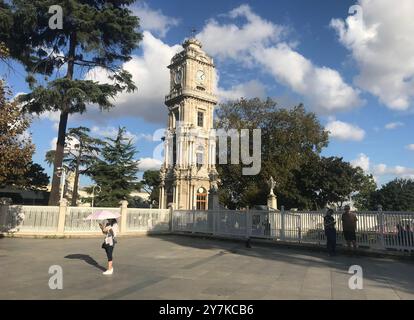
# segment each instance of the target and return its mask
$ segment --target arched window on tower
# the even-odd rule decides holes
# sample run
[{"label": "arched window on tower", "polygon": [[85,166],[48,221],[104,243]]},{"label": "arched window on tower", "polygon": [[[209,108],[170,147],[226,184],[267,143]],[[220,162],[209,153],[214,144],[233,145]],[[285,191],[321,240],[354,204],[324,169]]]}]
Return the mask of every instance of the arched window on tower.
[{"label": "arched window on tower", "polygon": [[197,191],[196,207],[197,209],[202,211],[207,210],[207,190],[204,188],[200,187]]}]

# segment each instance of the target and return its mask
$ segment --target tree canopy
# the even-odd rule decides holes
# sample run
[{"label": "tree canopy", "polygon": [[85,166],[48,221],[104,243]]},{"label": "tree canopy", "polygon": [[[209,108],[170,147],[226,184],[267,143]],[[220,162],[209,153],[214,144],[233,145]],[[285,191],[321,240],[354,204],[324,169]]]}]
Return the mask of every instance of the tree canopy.
[{"label": "tree canopy", "polygon": [[[67,133],[66,139],[64,159],[63,161],[70,171],[74,172],[74,182],[71,203],[72,206],[77,206],[79,183],[80,175],[88,175],[90,168],[93,164],[100,153],[100,149],[103,144],[102,140],[90,136],[90,129],[85,127],[79,127],[75,128],[70,128]],[[46,153],[45,161],[50,165],[54,162],[55,150],[51,150]]]},{"label": "tree canopy", "polygon": [[[0,23],[0,40],[8,48],[11,57],[21,62],[29,73],[27,80],[32,91],[19,97],[19,101],[23,104],[26,111],[32,113],[42,113],[48,111],[60,111],[60,117],[51,193],[49,204],[56,205],[59,198],[60,180],[56,172],[62,166],[66,131],[69,114],[85,112],[88,104],[97,104],[102,110],[113,107],[113,98],[122,91],[132,91],[136,88],[131,75],[122,68],[122,63],[131,59],[130,54],[137,46],[143,35],[138,32],[139,20],[127,7],[136,1],[132,0],[85,0],[79,1],[69,0],[13,0],[6,4],[0,1],[0,17],[7,16],[6,20]],[[49,22],[52,16],[49,12],[49,7],[58,5],[63,9],[62,28],[50,28]],[[111,83],[103,83],[85,78],[85,72],[92,70],[107,71]],[[48,77],[39,80],[38,73]],[[61,76],[61,71],[66,74]]]},{"label": "tree canopy", "polygon": [[24,115],[18,105],[14,102],[10,102],[7,97],[7,88],[5,88],[3,81],[0,80],[0,186],[13,185],[17,185],[16,177],[23,176],[29,169],[34,149],[34,145],[32,144],[30,135],[26,131],[30,124],[30,120],[28,116]]},{"label": "tree canopy", "polygon": [[[90,176],[95,183],[101,187],[101,192],[95,196],[95,200],[96,206],[113,207],[118,207],[121,200],[131,200],[131,192],[139,190],[140,184],[137,179],[138,167],[138,162],[135,158],[137,151],[133,145],[132,141],[125,136],[125,128],[119,128],[116,138],[106,138],[101,152],[101,156],[96,160],[89,170]],[[91,188],[87,191],[91,194]]]},{"label": "tree canopy", "polygon": [[368,176],[359,168],[353,168],[351,164],[338,157],[321,157],[321,152],[328,144],[328,135],[314,113],[306,111],[303,105],[299,105],[290,109],[280,108],[273,99],[261,100],[257,98],[249,100],[242,99],[221,104],[217,111],[216,127],[227,130],[234,129],[239,130],[260,128],[262,149],[261,157],[262,165],[261,172],[255,176],[243,176],[242,171],[242,165],[235,165],[219,164],[218,169],[221,181],[220,186],[220,197],[223,204],[230,208],[242,207],[266,204],[269,192],[268,181],[271,176],[276,180],[275,192],[279,199],[279,203],[289,208],[310,209],[320,209],[329,204],[335,204],[340,205],[352,195],[356,193],[360,195],[359,199],[362,203],[362,196],[366,190],[376,186],[372,177]]},{"label": "tree canopy", "polygon": [[382,206],[383,210],[388,211],[414,211],[414,179],[402,179],[398,178],[382,186],[379,190],[375,191],[370,194],[369,203],[369,209],[374,210],[378,209],[378,205]]}]

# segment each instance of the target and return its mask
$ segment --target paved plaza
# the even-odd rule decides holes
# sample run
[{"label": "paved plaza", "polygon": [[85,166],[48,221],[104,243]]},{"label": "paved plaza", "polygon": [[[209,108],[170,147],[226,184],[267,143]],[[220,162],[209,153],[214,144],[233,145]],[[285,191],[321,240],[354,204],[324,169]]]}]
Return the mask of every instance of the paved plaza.
[{"label": "paved plaza", "polygon": [[[152,237],[120,238],[115,250],[114,267],[115,272],[113,276],[103,276],[102,271],[106,263],[104,251],[100,247],[102,239],[18,239],[4,238],[0,239],[0,280],[1,286],[0,299],[209,299],[414,299],[414,262],[380,258],[339,256],[330,259],[325,253],[320,252],[255,245],[249,250],[243,243],[170,235],[150,236]],[[349,275],[348,268],[352,265],[360,265],[363,269],[364,275],[363,290],[351,290],[348,286]],[[63,290],[49,290],[49,267],[53,265],[60,265],[63,269]]]}]

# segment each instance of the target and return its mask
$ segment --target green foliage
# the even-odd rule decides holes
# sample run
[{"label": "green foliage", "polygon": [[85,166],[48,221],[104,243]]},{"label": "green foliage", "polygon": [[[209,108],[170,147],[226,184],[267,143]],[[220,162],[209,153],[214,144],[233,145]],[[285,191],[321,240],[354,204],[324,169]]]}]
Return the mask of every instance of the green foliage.
[{"label": "green foliage", "polygon": [[378,205],[382,205],[384,211],[414,211],[414,180],[410,179],[396,179],[386,184],[380,189],[376,191],[371,194],[370,203],[370,210],[377,210]]},{"label": "green foliage", "polygon": [[291,198],[296,189],[292,185],[293,173],[311,158],[318,154],[328,143],[328,135],[323,128],[313,113],[307,113],[302,104],[289,110],[278,107],[276,102],[270,99],[263,101],[257,98],[249,100],[243,99],[222,104],[217,111],[218,120],[215,127],[227,130],[232,129],[255,129],[260,128],[262,132],[262,152],[261,156],[262,166],[261,172],[255,176],[242,176],[242,165],[218,165],[221,182],[220,193],[221,202],[231,208],[257,205],[266,203],[268,192],[267,181],[270,176],[274,177],[277,183],[275,192],[280,196]]},{"label": "green foliage", "polygon": [[159,171],[152,170],[144,171],[142,183],[143,184],[142,188],[147,192],[149,193],[151,203],[155,200],[158,204],[159,198],[159,187],[161,182],[159,174]]},{"label": "green foliage", "polygon": [[30,118],[22,113],[18,105],[14,102],[10,102],[7,97],[8,95],[8,90],[5,86],[2,80],[0,80],[0,187],[9,185],[16,185],[17,183],[16,179],[20,176],[23,176],[28,170],[34,150],[34,146],[31,141],[31,137],[27,136],[27,130],[30,124]]},{"label": "green foliage", "polygon": [[[287,208],[312,209],[320,209],[331,203],[340,205],[352,195],[356,194],[357,202],[362,205],[370,192],[376,188],[372,176],[366,176],[360,168],[353,168],[348,162],[344,162],[342,158],[334,157],[325,158],[320,156],[322,149],[328,145],[328,135],[318,120],[315,114],[305,111],[303,104],[290,109],[279,108],[273,100],[269,99],[262,101],[258,98],[249,100],[244,99],[223,104],[219,108],[217,112],[218,118],[217,127],[225,129],[252,129],[260,128],[262,132],[262,170],[257,176],[242,176],[242,165],[218,165],[221,182],[220,191],[220,201],[229,208],[243,207],[266,204],[269,191],[267,181],[272,176],[276,179],[276,185],[275,192],[278,197],[278,204],[283,205]],[[228,153],[230,156],[230,143]]]},{"label": "green foliage", "polygon": [[[87,175],[91,166],[95,161],[100,153],[100,149],[103,144],[102,140],[90,136],[90,129],[85,127],[69,128],[66,138],[65,152],[63,161],[70,171],[74,172],[75,177],[74,182],[72,198],[72,206],[76,206],[78,197],[79,179],[79,175]],[[50,165],[54,163],[55,154],[55,150],[49,150],[45,156],[45,161]]]},{"label": "green foliage", "polygon": [[[0,23],[0,43],[4,43],[8,49],[10,57],[20,61],[28,72],[27,81],[33,91],[18,98],[24,105],[24,110],[31,113],[42,113],[48,111],[60,111],[60,116],[57,146],[54,161],[54,172],[63,164],[66,128],[69,114],[86,112],[86,105],[97,104],[102,110],[113,107],[112,99],[123,90],[129,92],[136,89],[130,74],[122,68],[123,63],[131,59],[130,53],[137,47],[142,35],[137,31],[139,27],[139,19],[135,17],[129,7],[135,0],[12,0],[6,5],[4,1],[0,1],[0,17],[8,17],[6,21]],[[63,29],[53,29],[48,26],[52,15],[48,12],[50,7],[56,5],[63,8]],[[107,71],[110,83],[101,83],[85,79],[85,72],[92,70]],[[56,205],[59,198],[59,178],[54,173],[49,205]],[[65,66],[66,75],[61,75],[60,71]],[[44,74],[44,79],[35,76]],[[54,76],[53,80],[49,81],[49,76]]]},{"label": "green foliage", "polygon": [[28,168],[24,175],[18,176],[16,178],[15,186],[22,189],[31,190],[45,190],[49,183],[50,179],[48,175],[44,172],[44,168],[40,165],[36,163],[31,162],[28,166]]},{"label": "green foliage", "polygon": [[[113,207],[118,207],[121,200],[131,200],[130,195],[133,191],[139,190],[140,185],[137,181],[138,163],[134,158],[137,152],[131,140],[125,137],[125,128],[119,128],[118,134],[116,138],[107,138],[101,151],[101,157],[94,162],[89,171],[91,178],[101,187],[101,191],[95,198],[95,202],[96,206]],[[92,193],[92,188],[89,188],[88,192]]]},{"label": "green foliage", "polygon": [[296,195],[294,199],[300,208],[316,209],[317,210],[325,207],[329,204],[334,204],[340,206],[346,201],[350,200],[350,196],[355,195],[354,198],[359,209],[363,209],[366,197],[371,192],[376,189],[376,184],[371,175],[366,175],[361,168],[355,168],[349,163],[338,157],[316,157],[303,165],[300,169],[294,172],[295,179]]},{"label": "green foliage", "polygon": [[[107,67],[118,61],[128,61],[130,52],[136,47],[142,36],[137,30],[139,26],[139,19],[133,15],[128,6],[137,1],[134,0],[13,0],[8,5],[0,1],[0,17],[4,17],[0,26],[0,41],[4,42],[10,49],[11,56],[21,61],[26,67],[29,72],[36,73],[51,74],[68,62],[69,44],[74,44],[77,48],[74,63],[84,67]],[[49,21],[52,16],[48,11],[53,4],[63,7],[63,29],[49,29]]]}]

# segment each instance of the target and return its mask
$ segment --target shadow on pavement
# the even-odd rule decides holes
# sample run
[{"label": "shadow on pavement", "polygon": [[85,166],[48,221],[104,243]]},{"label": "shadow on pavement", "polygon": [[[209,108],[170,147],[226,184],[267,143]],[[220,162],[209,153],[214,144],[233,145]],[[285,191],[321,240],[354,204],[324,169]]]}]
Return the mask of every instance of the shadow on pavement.
[{"label": "shadow on pavement", "polygon": [[98,262],[90,256],[89,255],[81,254],[71,254],[64,257],[67,259],[76,259],[85,261],[86,263],[99,269],[103,271],[106,271],[106,268],[98,264]]},{"label": "shadow on pavement", "polygon": [[253,243],[251,244],[252,248],[246,248],[246,243],[238,241],[212,239],[210,238],[175,235],[150,235],[153,237],[182,246],[200,249],[218,249],[223,253],[243,255],[261,259],[282,261],[293,265],[304,266],[322,266],[337,270],[337,272],[348,274],[348,270],[351,265],[359,265],[364,268],[364,279],[374,280],[380,285],[387,287],[391,285],[411,294],[414,294],[414,275],[412,272],[414,265],[414,261],[401,261],[389,259],[378,258],[359,256],[352,256],[340,254],[335,257],[329,257],[324,248],[320,247],[320,251],[312,250],[307,250],[304,248],[271,247]]}]

